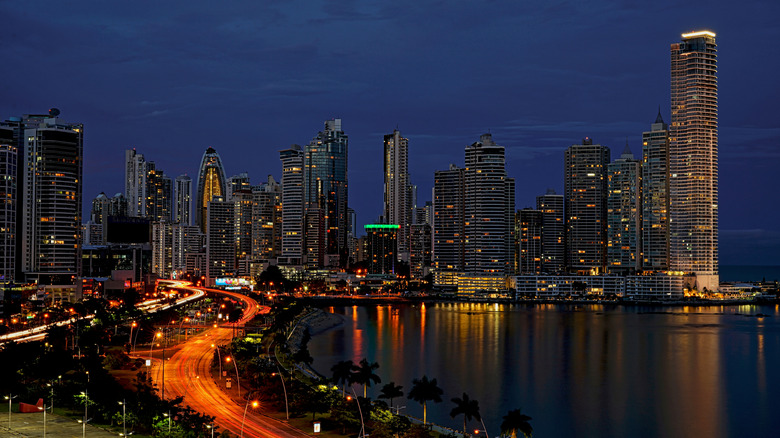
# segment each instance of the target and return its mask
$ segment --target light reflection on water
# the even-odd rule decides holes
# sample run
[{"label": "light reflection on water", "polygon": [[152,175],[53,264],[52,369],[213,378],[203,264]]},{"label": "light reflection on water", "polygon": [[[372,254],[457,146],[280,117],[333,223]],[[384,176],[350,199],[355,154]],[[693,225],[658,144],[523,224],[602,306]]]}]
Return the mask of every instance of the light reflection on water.
[{"label": "light reflection on water", "polygon": [[[729,306],[670,308],[613,307],[602,305],[559,306],[550,304],[534,306],[474,303],[430,303],[417,305],[400,305],[333,307],[326,310],[345,316],[345,325],[314,337],[309,346],[317,370],[329,376],[331,366],[340,360],[351,359],[356,362],[365,357],[380,364],[381,383],[369,389],[369,396],[375,399],[382,385],[391,381],[403,386],[407,394],[413,379],[426,375],[437,379],[444,392],[443,403],[429,404],[428,414],[432,421],[455,428],[462,428],[462,419],[450,419],[451,399],[465,393],[477,400],[491,436],[498,435],[503,414],[518,407],[533,418],[534,436],[660,436],[669,437],[770,436],[780,429],[780,417],[771,413],[769,403],[780,388],[776,370],[780,365],[780,315],[777,307]],[[405,397],[400,402],[409,414],[422,417],[422,407]]]}]

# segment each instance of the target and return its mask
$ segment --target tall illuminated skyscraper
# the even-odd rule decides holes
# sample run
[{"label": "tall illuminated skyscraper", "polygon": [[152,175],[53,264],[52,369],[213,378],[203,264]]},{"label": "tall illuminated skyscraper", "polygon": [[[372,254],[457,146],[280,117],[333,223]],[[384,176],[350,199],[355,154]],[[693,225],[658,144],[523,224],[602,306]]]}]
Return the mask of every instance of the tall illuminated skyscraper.
[{"label": "tall illuminated skyscraper", "polygon": [[147,181],[147,164],[143,155],[138,153],[135,148],[125,151],[126,162],[125,173],[125,197],[127,200],[127,215],[134,217],[146,217]]},{"label": "tall illuminated skyscraper", "polygon": [[[324,229],[324,241],[317,244],[323,245],[324,253],[317,256],[325,266],[338,266],[346,263],[348,252],[349,221],[348,214],[348,137],[342,129],[341,119],[326,120],[324,129],[304,148],[304,200],[307,214],[319,210],[319,217],[325,222],[318,229]],[[307,231],[305,235],[309,239],[311,233]]]},{"label": "tall illuminated skyscraper", "polygon": [[664,122],[659,109],[659,113],[650,131],[643,132],[642,185],[642,268],[647,271],[665,271],[669,269],[669,132],[668,125]]},{"label": "tall illuminated skyscraper", "polygon": [[412,222],[412,204],[408,170],[408,139],[401,136],[400,132],[396,129],[393,133],[384,136],[384,223],[399,225],[397,236],[397,256],[403,260],[408,260],[409,252],[409,227]]},{"label": "tall illuminated skyscraper", "polygon": [[226,197],[226,180],[224,170],[219,155],[214,148],[209,147],[204,153],[200,166],[198,174],[198,180],[196,200],[196,223],[205,234],[206,232],[208,203],[215,197]]},{"label": "tall illuminated skyscraper", "polygon": [[173,212],[173,222],[183,225],[191,225],[192,189],[192,179],[185,174],[176,177],[175,182],[175,190]]},{"label": "tall illuminated skyscraper", "polygon": [[559,273],[563,271],[565,266],[565,230],[564,207],[564,196],[556,194],[554,189],[548,189],[546,194],[536,197],[536,209],[542,212],[542,271],[548,273]]},{"label": "tall illuminated skyscraper", "polygon": [[17,225],[17,173],[18,159],[17,148],[13,139],[12,130],[3,129],[0,133],[0,197],[3,201],[0,205],[0,282],[15,280],[16,263]]},{"label": "tall illuminated skyscraper", "polygon": [[695,273],[698,290],[717,290],[719,285],[718,268],[718,125],[717,47],[714,33],[708,30],[683,34],[681,42],[671,44],[671,110],[672,116],[670,134],[670,270]]},{"label": "tall illuminated skyscraper", "polygon": [[282,211],[281,254],[278,264],[287,265],[302,265],[304,242],[304,219],[305,215],[304,190],[304,152],[299,145],[295,144],[279,152],[283,170],[281,181],[282,197]]},{"label": "tall illuminated skyscraper", "polygon": [[592,139],[586,137],[581,144],[569,147],[565,153],[565,209],[566,231],[566,266],[570,271],[582,273],[603,273],[606,263],[606,229],[607,167],[610,160],[610,148],[600,145],[594,145]]},{"label": "tall illuminated skyscraper", "polygon": [[625,149],[619,158],[608,165],[607,224],[607,267],[610,273],[628,274],[638,272],[641,262],[640,252],[641,248],[641,161],[635,159],[627,144]]}]

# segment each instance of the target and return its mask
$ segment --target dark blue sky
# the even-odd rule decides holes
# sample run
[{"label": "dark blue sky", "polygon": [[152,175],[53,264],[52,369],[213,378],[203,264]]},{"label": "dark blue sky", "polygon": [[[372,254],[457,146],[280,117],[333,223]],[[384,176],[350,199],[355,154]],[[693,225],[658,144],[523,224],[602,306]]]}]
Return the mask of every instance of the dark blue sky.
[{"label": "dark blue sky", "polygon": [[306,144],[329,118],[340,117],[350,140],[350,201],[362,226],[382,213],[382,136],[397,126],[410,141],[410,171],[421,201],[429,200],[434,171],[463,163],[463,148],[488,130],[507,150],[507,172],[517,180],[517,208],[533,206],[535,197],[551,187],[563,193],[563,150],[586,135],[611,148],[615,159],[628,141],[635,156],[641,153],[641,134],[655,118],[658,106],[669,121],[669,45],[691,30],[708,29],[717,33],[719,56],[720,118],[720,202],[721,264],[780,264],[780,233],[776,170],[780,167],[780,43],[780,3],[770,0],[687,2],[653,1],[258,1],[0,2],[3,30],[0,117],[42,112],[53,106],[61,109],[64,120],[85,123],[84,207],[102,190],[110,195],[123,190],[123,151],[133,146],[170,175],[195,174],[204,149],[212,145],[220,154],[229,176],[246,170],[255,184],[281,173],[277,151],[293,143]]}]

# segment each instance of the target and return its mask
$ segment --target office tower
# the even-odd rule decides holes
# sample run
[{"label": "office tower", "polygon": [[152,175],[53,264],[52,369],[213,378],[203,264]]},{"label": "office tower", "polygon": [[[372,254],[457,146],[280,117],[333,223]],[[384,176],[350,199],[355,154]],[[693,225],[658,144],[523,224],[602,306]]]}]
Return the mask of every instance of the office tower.
[{"label": "office tower", "polygon": [[160,278],[170,278],[172,270],[173,232],[174,224],[167,222],[156,222],[152,224],[152,272]]},{"label": "office tower", "polygon": [[516,230],[518,269],[518,274],[537,274],[542,272],[542,245],[543,211],[526,208],[516,212]]},{"label": "office tower", "polygon": [[13,137],[13,130],[0,128],[0,198],[4,200],[0,205],[0,282],[9,282],[14,280],[16,276],[17,247],[17,205],[18,199],[17,176],[19,160],[17,147]]},{"label": "office tower", "polygon": [[304,234],[304,179],[303,175],[304,167],[304,153],[299,145],[295,144],[288,149],[279,151],[283,169],[281,181],[282,193],[282,236],[280,265],[302,265]]},{"label": "office tower", "polygon": [[671,44],[671,101],[670,160],[670,270],[688,272],[696,274],[697,290],[715,291],[719,288],[718,267],[718,120],[717,49],[714,33],[707,31],[682,34],[682,42]]},{"label": "office tower", "polygon": [[467,275],[502,278],[512,273],[513,257],[514,213],[514,180],[506,176],[504,148],[493,142],[491,134],[483,134],[479,141],[465,148],[465,221],[464,228],[466,245],[464,270]]},{"label": "office tower", "polygon": [[647,271],[664,271],[669,269],[669,212],[670,208],[669,187],[669,134],[668,125],[664,123],[659,107],[659,112],[655,121],[651,126],[651,130],[643,133],[642,190],[642,268]]},{"label": "office tower", "polygon": [[242,172],[227,179],[227,191],[226,195],[228,201],[232,200],[232,194],[241,191],[251,191],[251,185],[249,176],[247,172]]},{"label": "office tower", "polygon": [[187,257],[200,251],[203,246],[203,236],[198,227],[166,222],[157,222],[152,225],[152,272],[161,278],[177,278],[182,274],[188,271],[187,262]]},{"label": "office tower", "polygon": [[564,207],[564,196],[556,194],[554,189],[548,189],[545,195],[538,196],[536,199],[536,209],[542,212],[542,271],[548,273],[559,273],[564,271],[565,267],[565,230]]},{"label": "office tower", "polygon": [[[253,203],[252,210],[252,260],[267,262],[280,256],[282,243],[282,188],[270,174],[266,183],[252,188],[252,199]],[[302,220],[299,216],[298,221]]]},{"label": "office tower", "polygon": [[52,109],[49,115],[27,115],[23,117],[25,149],[24,199],[18,206],[24,209],[22,231],[18,235],[23,239],[22,252],[22,269],[29,279],[37,279],[42,282],[71,281],[71,276],[80,274],[81,252],[80,246],[82,213],[83,124],[66,123],[57,118],[60,110]]},{"label": "office tower", "polygon": [[435,178],[433,192],[433,255],[434,283],[438,288],[457,289],[457,277],[464,270],[465,244],[464,220],[465,210],[465,188],[464,169],[451,164],[448,170],[435,172]]},{"label": "office tower", "polygon": [[97,224],[103,224],[104,218],[108,216],[109,204],[109,200],[104,192],[101,192],[92,202],[90,217],[91,221]]},{"label": "office tower", "polygon": [[197,187],[195,217],[196,223],[204,233],[206,233],[207,223],[207,207],[209,202],[215,197],[227,197],[226,190],[226,180],[224,170],[219,155],[214,148],[209,147],[204,153],[201,162],[198,173],[198,183]]},{"label": "office tower", "polygon": [[412,222],[412,198],[414,189],[410,184],[408,170],[408,139],[401,136],[400,132],[396,129],[393,133],[384,136],[384,206],[383,215],[385,223],[399,225],[397,240],[398,244],[398,255],[400,260],[408,260],[409,252],[408,227]]},{"label": "office tower", "polygon": [[210,284],[214,284],[214,279],[218,277],[234,276],[236,271],[236,256],[235,207],[233,202],[229,202],[220,196],[214,196],[204,207],[208,214],[206,218],[206,247],[207,267],[206,274]]},{"label": "office tower", "polygon": [[368,262],[368,274],[394,274],[397,261],[397,236],[400,226],[396,224],[373,224],[364,226],[366,234]]},{"label": "office tower", "polygon": [[420,224],[424,223],[432,226],[433,209],[433,205],[431,201],[426,201],[423,207],[416,207],[414,210],[414,215],[413,224]]},{"label": "office tower", "polygon": [[172,233],[171,268],[177,279],[180,274],[188,272],[199,275],[191,265],[190,258],[202,252],[205,242],[205,237],[198,227],[193,225],[172,224]]},{"label": "office tower", "polygon": [[146,217],[147,181],[147,171],[146,162],[143,155],[138,153],[135,148],[124,151],[126,164],[125,169],[125,197],[127,201],[127,215],[133,217]]},{"label": "office tower", "polygon": [[566,266],[571,272],[588,273],[603,273],[606,262],[606,230],[607,166],[610,161],[610,150],[606,146],[594,145],[590,138],[585,138],[581,145],[573,145],[565,151],[565,194],[566,244]]},{"label": "office tower", "polygon": [[146,217],[153,221],[170,221],[172,216],[171,211],[173,196],[173,185],[171,179],[163,171],[156,169],[155,162],[146,162],[147,169],[146,180],[147,185],[146,192],[146,205],[144,218]]},{"label": "office tower", "polygon": [[432,256],[432,234],[430,225],[426,223],[411,224],[409,230],[410,240],[410,255],[409,259],[410,275],[410,280],[423,280],[426,275],[428,275],[431,266]]},{"label": "office tower", "polygon": [[324,240],[324,252],[322,262],[327,267],[339,266],[342,262],[346,263],[348,238],[349,219],[347,214],[348,190],[348,137],[342,129],[341,119],[325,121],[325,128],[305,147],[304,166],[304,198],[306,211],[319,210],[321,212],[309,218],[321,217],[324,222],[321,227],[325,229]]},{"label": "office tower", "polygon": [[107,217],[124,217],[128,216],[128,205],[126,197],[121,193],[116,193],[109,201],[108,212]]},{"label": "office tower", "polygon": [[250,275],[249,266],[251,259],[253,247],[253,193],[249,190],[240,190],[233,193],[231,201],[227,201],[233,203],[234,219],[234,230],[236,269],[236,275],[245,276]]},{"label": "office tower", "polygon": [[607,212],[607,267],[609,272],[625,275],[635,273],[640,269],[641,261],[640,251],[641,247],[641,161],[635,159],[627,144],[622,156],[609,164],[607,169],[608,181]]},{"label": "office tower", "polygon": [[185,174],[176,177],[175,181],[173,215],[173,222],[183,225],[192,225],[191,217],[192,203],[192,179]]},{"label": "office tower", "polygon": [[325,213],[322,209],[312,208],[306,211],[304,219],[304,249],[305,253],[304,260],[305,267],[308,269],[317,269],[326,266],[325,260],[326,258],[326,241],[327,243]]}]

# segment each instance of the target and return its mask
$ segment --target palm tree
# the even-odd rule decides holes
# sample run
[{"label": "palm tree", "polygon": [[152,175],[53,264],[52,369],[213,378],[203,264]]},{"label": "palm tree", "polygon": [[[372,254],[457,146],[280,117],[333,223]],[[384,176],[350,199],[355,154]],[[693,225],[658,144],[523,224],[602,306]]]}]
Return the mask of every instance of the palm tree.
[{"label": "palm tree", "polygon": [[352,384],[352,371],[354,367],[352,360],[348,360],[346,361],[341,361],[334,365],[331,369],[333,373],[333,379],[334,383],[342,385],[342,392],[345,393],[345,384]]},{"label": "palm tree", "polygon": [[521,413],[521,409],[514,409],[516,410],[511,410],[503,417],[503,421],[501,427],[502,434],[511,434],[511,438],[516,438],[518,432],[522,433],[527,438],[531,438],[533,430],[529,422],[532,418]]},{"label": "palm tree", "polygon": [[381,392],[378,398],[386,399],[390,399],[390,407],[393,408],[393,399],[397,397],[403,397],[403,386],[397,385],[393,382],[390,382],[382,387]]},{"label": "palm tree", "polygon": [[443,390],[437,386],[437,379],[428,380],[427,376],[424,376],[420,379],[413,379],[413,386],[407,397],[422,404],[424,412],[423,419],[423,423],[427,424],[427,401],[432,401],[437,403],[442,401],[441,396],[443,394]]},{"label": "palm tree", "polygon": [[359,384],[363,385],[363,397],[367,398],[367,387],[371,386],[372,382],[377,383],[381,382],[381,378],[372,371],[379,368],[379,364],[375,362],[370,365],[366,358],[364,358],[360,361],[360,365],[353,367],[354,372],[352,375],[353,381]]},{"label": "palm tree", "polygon": [[463,424],[464,437],[466,435],[466,429],[467,421],[471,421],[472,418],[480,422],[481,418],[479,411],[478,401],[469,398],[467,394],[463,392],[463,398],[452,398],[451,401],[455,403],[456,407],[451,410],[450,415],[453,418],[459,415],[464,415]]}]

